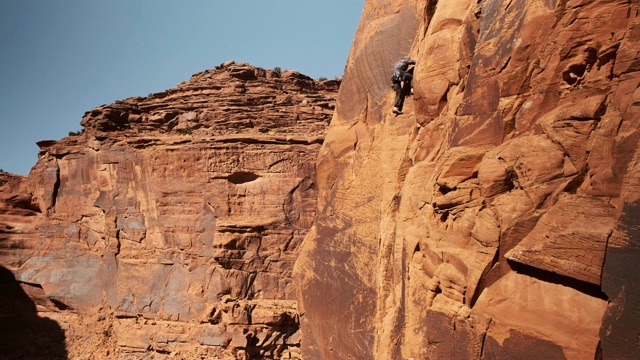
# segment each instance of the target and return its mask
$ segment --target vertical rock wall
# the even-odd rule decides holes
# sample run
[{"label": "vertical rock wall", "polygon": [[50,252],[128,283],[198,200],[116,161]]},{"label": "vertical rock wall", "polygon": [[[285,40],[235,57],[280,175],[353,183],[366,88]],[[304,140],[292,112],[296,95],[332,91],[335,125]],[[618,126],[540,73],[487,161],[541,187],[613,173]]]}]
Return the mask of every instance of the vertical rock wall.
[{"label": "vertical rock wall", "polygon": [[[332,123],[318,158],[318,216],[300,251],[295,270],[303,336],[303,355],[317,359],[390,358],[632,358],[640,356],[637,275],[632,266],[638,262],[637,203],[640,196],[638,109],[640,74],[638,2],[628,1],[485,0],[448,2],[431,0],[371,1],[366,3],[349,58]],[[393,94],[389,78],[394,62],[407,54],[416,60],[413,97],[407,99],[403,116],[392,115]]]}]

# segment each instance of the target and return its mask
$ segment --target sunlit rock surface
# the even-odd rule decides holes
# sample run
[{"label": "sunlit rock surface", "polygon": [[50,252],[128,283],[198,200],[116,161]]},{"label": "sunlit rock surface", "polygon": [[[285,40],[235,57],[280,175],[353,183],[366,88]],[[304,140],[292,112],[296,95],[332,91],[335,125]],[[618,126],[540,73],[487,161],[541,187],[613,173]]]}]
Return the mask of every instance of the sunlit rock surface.
[{"label": "sunlit rock surface", "polygon": [[41,141],[39,161],[27,177],[2,176],[2,191],[0,261],[24,284],[38,290],[39,309],[64,327],[69,355],[95,358],[169,356],[183,358],[300,357],[299,321],[291,272],[301,242],[311,226],[316,210],[315,162],[333,111],[340,80],[317,81],[294,71],[267,70],[230,61],[212,70],[201,72],[172,89],[144,97],[130,98],[90,110],[82,118],[83,131],[59,141]]},{"label": "sunlit rock surface", "polygon": [[[295,269],[305,358],[318,359],[578,358],[639,358],[640,309],[637,265],[640,260],[638,229],[640,172],[639,157],[640,74],[638,2],[628,1],[475,1],[366,1],[337,100],[337,107],[317,162],[318,216],[303,244]],[[403,116],[392,115],[393,97],[390,75],[394,62],[406,54],[416,60],[413,97],[407,99]]]},{"label": "sunlit rock surface", "polygon": [[[485,1],[367,0],[341,84],[337,81],[315,81],[293,71],[277,72],[229,62],[162,93],[120,101],[91,110],[83,118],[84,131],[59,141],[40,141],[40,160],[27,178],[0,173],[0,243],[1,279],[11,291],[0,295],[1,316],[25,323],[24,338],[36,338],[46,327],[51,336],[39,342],[53,354],[99,358],[242,358],[387,359],[640,358],[639,212],[640,21],[637,1],[489,0]],[[393,116],[390,75],[393,64],[405,54],[417,60],[413,97],[407,99],[403,115]],[[2,340],[0,346],[11,347],[12,340]],[[67,347],[59,347],[62,333]]]}]

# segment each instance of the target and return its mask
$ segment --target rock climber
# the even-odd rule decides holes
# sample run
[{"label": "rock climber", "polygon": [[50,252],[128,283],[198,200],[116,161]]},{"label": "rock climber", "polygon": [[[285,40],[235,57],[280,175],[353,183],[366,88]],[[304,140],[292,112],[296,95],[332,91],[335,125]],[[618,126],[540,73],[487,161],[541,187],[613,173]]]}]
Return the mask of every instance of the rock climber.
[{"label": "rock climber", "polygon": [[392,75],[392,86],[395,91],[395,103],[392,112],[397,115],[402,114],[402,111],[405,97],[409,96],[412,92],[412,85],[413,71],[414,67],[409,68],[409,66],[414,65],[416,62],[407,56],[405,56],[395,64]]}]

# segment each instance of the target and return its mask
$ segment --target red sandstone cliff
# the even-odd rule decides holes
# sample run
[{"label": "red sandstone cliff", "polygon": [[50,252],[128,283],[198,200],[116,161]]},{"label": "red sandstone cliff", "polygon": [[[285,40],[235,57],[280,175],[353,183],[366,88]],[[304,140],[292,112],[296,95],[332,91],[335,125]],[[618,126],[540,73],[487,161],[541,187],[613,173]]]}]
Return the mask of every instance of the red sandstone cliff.
[{"label": "red sandstone cliff", "polygon": [[[56,320],[66,335],[66,350],[72,358],[243,358],[298,358],[300,345],[299,322],[291,273],[300,243],[310,228],[316,210],[315,161],[334,107],[339,80],[317,81],[293,71],[274,71],[228,62],[213,70],[203,71],[175,88],[145,97],[131,98],[88,111],[82,119],[83,131],[61,140],[40,142],[40,159],[27,178],[0,174],[0,263],[15,274],[16,280],[7,275],[6,283],[15,288],[11,296],[0,294],[0,303],[15,303],[29,293],[35,306],[8,312],[6,316],[26,314],[24,338],[38,337],[36,329],[45,318]],[[36,354],[0,341],[0,349],[5,354],[40,356]],[[16,330],[0,328],[4,335]]]},{"label": "red sandstone cliff", "polygon": [[[92,110],[83,117],[84,132],[56,142],[41,142],[41,158],[28,178],[0,174],[0,260],[0,282],[10,291],[0,294],[0,332],[7,334],[18,325],[28,330],[0,339],[3,349],[14,341],[37,345],[28,355],[48,354],[98,358],[139,357],[298,357],[300,345],[306,359],[639,358],[639,211],[638,112],[640,75],[638,2],[624,1],[500,1],[367,0],[333,113],[336,82],[316,82],[292,71],[281,74],[232,63],[198,74],[176,88],[145,98],[133,98]],[[391,116],[390,70],[394,62],[407,53],[416,60],[415,95],[407,100],[404,116]],[[57,346],[63,329],[67,347]],[[325,140],[325,124],[334,115]]]},{"label": "red sandstone cliff", "polygon": [[[295,270],[303,334],[303,354],[310,359],[379,359],[566,358],[640,358],[638,339],[640,332],[638,269],[640,176],[639,158],[640,74],[640,21],[638,1],[528,0],[447,1],[427,0],[379,1],[367,0],[351,51],[333,119],[317,163],[318,216],[300,251]],[[394,62],[406,54],[417,60],[414,82],[415,95],[407,100],[404,115],[396,117],[391,113],[393,98],[389,78]]]}]

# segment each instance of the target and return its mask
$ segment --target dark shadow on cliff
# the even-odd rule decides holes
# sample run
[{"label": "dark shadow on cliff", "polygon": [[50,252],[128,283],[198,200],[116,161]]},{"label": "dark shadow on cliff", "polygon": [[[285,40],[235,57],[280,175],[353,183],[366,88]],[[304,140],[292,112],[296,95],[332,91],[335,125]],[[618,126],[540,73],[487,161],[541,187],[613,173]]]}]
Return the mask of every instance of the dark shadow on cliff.
[{"label": "dark shadow on cliff", "polygon": [[58,323],[50,319],[39,317],[37,314],[36,305],[23,289],[11,271],[0,265],[0,359],[41,359],[54,360],[67,358],[64,333]]},{"label": "dark shadow on cliff", "polygon": [[618,224],[618,228],[627,244],[608,245],[602,276],[602,287],[611,300],[603,320],[600,332],[602,344],[602,359],[640,359],[640,274],[638,270],[640,261],[640,199],[632,203],[625,204]]},{"label": "dark shadow on cliff", "polygon": [[608,298],[599,285],[594,284],[567,276],[534,267],[529,265],[518,263],[508,259],[508,263],[511,269],[519,273],[524,274],[545,282],[562,285],[573,289],[593,297],[608,301]]}]

